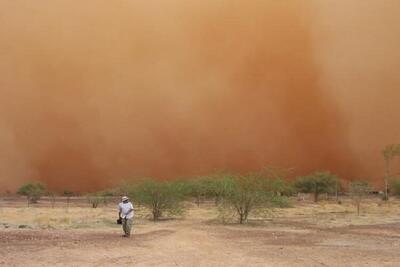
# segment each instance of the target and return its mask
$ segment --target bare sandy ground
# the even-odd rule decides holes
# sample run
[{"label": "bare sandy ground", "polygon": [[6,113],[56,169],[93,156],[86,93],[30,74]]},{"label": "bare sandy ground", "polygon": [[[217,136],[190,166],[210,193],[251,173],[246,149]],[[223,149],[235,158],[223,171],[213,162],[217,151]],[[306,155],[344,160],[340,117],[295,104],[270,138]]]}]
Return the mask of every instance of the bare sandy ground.
[{"label": "bare sandy ground", "polygon": [[[8,228],[0,229],[0,266],[399,266],[400,258],[400,203],[394,202],[383,206],[377,201],[370,201],[365,207],[363,216],[358,217],[353,213],[351,203],[338,205],[326,202],[318,204],[306,203],[296,204],[294,208],[277,210],[267,218],[252,221],[249,225],[221,224],[215,220],[215,209],[210,205],[205,205],[198,208],[193,205],[182,218],[154,223],[146,219],[145,211],[139,211],[132,239],[121,238],[121,230],[112,223],[115,215],[113,206],[96,209],[73,207],[68,210],[61,208],[46,208],[2,207],[0,214],[0,222],[9,224]],[[28,229],[19,229],[20,224]],[[105,220],[110,217],[110,221]]]}]

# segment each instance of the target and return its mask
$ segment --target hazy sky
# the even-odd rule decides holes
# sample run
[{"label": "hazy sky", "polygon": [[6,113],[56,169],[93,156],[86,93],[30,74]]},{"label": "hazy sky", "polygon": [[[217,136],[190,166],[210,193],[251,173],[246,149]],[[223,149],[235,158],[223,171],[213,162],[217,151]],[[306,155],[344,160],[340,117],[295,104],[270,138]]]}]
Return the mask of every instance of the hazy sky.
[{"label": "hazy sky", "polygon": [[168,178],[204,174],[219,170],[250,171],[267,165],[294,167],[298,175],[313,170],[330,170],[350,179],[378,179],[383,173],[383,164],[380,153],[385,144],[400,142],[399,106],[400,94],[400,2],[396,0],[336,0],[282,1],[264,0],[240,1],[230,0],[154,1],[120,0],[116,1],[96,0],[71,1],[63,0],[0,0],[0,187],[12,189],[25,180],[42,180],[53,188],[62,189],[66,188],[86,190],[93,185],[98,188],[118,182],[122,179],[149,176]]}]

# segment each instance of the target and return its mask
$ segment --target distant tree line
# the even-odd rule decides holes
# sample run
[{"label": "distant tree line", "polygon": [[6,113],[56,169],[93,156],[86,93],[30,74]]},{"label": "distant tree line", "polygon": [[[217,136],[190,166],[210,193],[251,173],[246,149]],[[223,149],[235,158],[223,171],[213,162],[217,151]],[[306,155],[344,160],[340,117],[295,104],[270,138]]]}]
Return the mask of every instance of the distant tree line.
[{"label": "distant tree line", "polygon": [[[85,194],[87,200],[92,208],[96,208],[100,205],[107,205],[111,197],[127,195],[137,204],[148,208],[151,212],[152,220],[157,221],[166,215],[180,215],[184,210],[184,201],[194,201],[197,206],[206,201],[211,201],[217,206],[221,216],[230,211],[235,216],[240,224],[248,222],[250,214],[265,211],[278,207],[290,207],[289,197],[301,192],[313,194],[315,202],[319,201],[319,196],[324,193],[336,193],[341,186],[339,177],[329,172],[318,172],[305,176],[300,176],[291,182],[286,179],[287,171],[277,169],[267,168],[260,172],[243,175],[230,173],[219,173],[207,176],[203,176],[181,181],[162,181],[151,179],[145,179],[138,182],[126,183],[114,189]],[[41,197],[46,195],[51,202],[53,208],[57,193],[47,192],[45,185],[38,183],[26,183],[19,188],[18,193],[27,197],[28,206],[37,203]],[[355,197],[358,213],[362,198],[370,191],[366,182],[357,184],[350,184],[351,194]],[[67,209],[74,193],[69,190],[64,190],[63,195],[67,201]]]},{"label": "distant tree line", "polygon": [[[107,205],[109,198],[125,194],[130,196],[135,203],[147,207],[151,212],[151,216],[154,221],[160,220],[164,215],[174,215],[182,213],[184,209],[183,201],[193,200],[198,207],[205,201],[213,201],[220,212],[232,211],[240,224],[246,223],[252,213],[277,207],[285,207],[290,206],[288,197],[301,193],[313,194],[313,201],[318,202],[322,194],[335,194],[337,202],[339,194],[344,190],[343,181],[335,174],[328,172],[315,172],[308,175],[298,177],[290,181],[286,178],[291,174],[291,169],[272,168],[268,167],[256,173],[241,174],[222,172],[206,176],[197,177],[180,181],[163,181],[151,179],[145,179],[138,182],[126,183],[114,189],[85,194],[88,202],[93,208],[97,208],[100,204]],[[400,179],[396,179],[396,175],[391,172],[392,163],[395,158],[400,156],[400,145],[389,145],[383,150],[383,155],[386,165],[384,178],[385,188],[383,195],[384,200],[388,199],[389,191],[400,197]],[[36,182],[23,184],[16,193],[26,196],[28,205],[37,203],[43,195],[47,195],[54,206],[56,193],[47,191],[44,184]],[[363,181],[348,182],[347,191],[356,205],[358,215],[360,212],[360,206],[363,199],[373,191],[368,183]],[[69,208],[70,198],[74,195],[72,191],[65,189],[62,194],[67,198],[67,205]]]}]

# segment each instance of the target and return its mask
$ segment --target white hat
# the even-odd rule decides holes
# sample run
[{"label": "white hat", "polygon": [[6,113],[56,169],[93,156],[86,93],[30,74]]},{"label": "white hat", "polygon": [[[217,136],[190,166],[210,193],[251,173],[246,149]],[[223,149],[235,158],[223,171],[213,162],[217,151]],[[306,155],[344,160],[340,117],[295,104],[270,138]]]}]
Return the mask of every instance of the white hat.
[{"label": "white hat", "polygon": [[123,196],[122,199],[122,201],[126,201],[130,199],[126,196]]}]

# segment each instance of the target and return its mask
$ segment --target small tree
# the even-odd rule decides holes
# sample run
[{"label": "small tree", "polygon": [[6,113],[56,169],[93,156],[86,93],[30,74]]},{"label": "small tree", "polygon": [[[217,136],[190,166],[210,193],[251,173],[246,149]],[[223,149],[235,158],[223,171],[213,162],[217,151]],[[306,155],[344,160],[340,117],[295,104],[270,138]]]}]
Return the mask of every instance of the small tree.
[{"label": "small tree", "polygon": [[195,198],[195,202],[199,208],[202,199],[212,196],[214,196],[214,182],[211,178],[207,177],[199,177],[195,179],[186,183],[187,185],[187,189],[186,191],[188,196],[191,197]]},{"label": "small tree", "polygon": [[67,208],[69,208],[70,203],[70,199],[73,195],[74,193],[71,191],[67,189],[63,191],[63,195],[67,198]]},{"label": "small tree", "polygon": [[399,157],[400,157],[400,144],[392,144],[387,146],[386,146],[382,153],[385,161],[385,170],[384,181],[385,187],[384,196],[384,200],[389,200],[388,189],[389,185],[389,181],[391,177],[391,163],[394,158]]},{"label": "small tree", "polygon": [[47,192],[46,194],[48,197],[51,203],[51,207],[54,208],[56,200],[56,193],[52,192]]},{"label": "small tree", "polygon": [[98,206],[101,202],[103,198],[102,197],[102,196],[97,193],[90,193],[92,194],[87,194],[87,199],[88,203],[93,207],[91,208],[97,208]]},{"label": "small tree", "polygon": [[360,213],[360,206],[362,201],[371,191],[371,190],[367,182],[357,181],[353,182],[351,182],[349,188],[350,194],[352,198],[356,205],[357,209],[357,214],[359,217]]},{"label": "small tree", "polygon": [[224,192],[222,205],[233,207],[238,217],[239,224],[247,223],[249,215],[253,210],[270,206],[275,203],[276,199],[281,197],[272,192],[266,190],[265,184],[265,180],[257,174],[251,174],[243,176],[241,175],[228,176],[223,179]]},{"label": "small tree", "polygon": [[273,192],[275,194],[279,196],[285,195],[286,196],[290,196],[294,194],[295,193],[295,189],[292,184],[291,184],[286,181],[288,176],[292,171],[292,169],[287,169],[272,167],[266,167],[260,172],[260,176],[266,180],[263,183],[264,190],[269,192]]},{"label": "small tree", "polygon": [[305,193],[314,193],[314,201],[317,202],[318,198],[321,193],[333,193],[337,187],[338,180],[337,176],[328,172],[317,172],[310,175],[297,178],[295,182],[295,186],[300,192]]},{"label": "small tree", "polygon": [[18,189],[17,193],[21,195],[23,195],[27,197],[28,206],[32,203],[37,203],[40,198],[42,197],[45,192],[45,186],[41,183],[38,182],[34,183],[27,183],[23,185]]},{"label": "small tree", "polygon": [[398,177],[394,177],[394,179],[393,177],[389,183],[391,190],[392,193],[398,197],[400,197],[400,178]]},{"label": "small tree", "polygon": [[343,182],[340,178],[336,179],[334,192],[335,194],[335,201],[339,204],[342,202],[339,199],[339,193],[342,192],[343,192]]},{"label": "small tree", "polygon": [[207,191],[206,195],[209,197],[213,197],[215,200],[215,205],[219,205],[220,203],[223,199],[231,190],[232,189],[231,178],[236,176],[237,175],[226,173],[221,172],[211,176],[208,184],[207,185]]},{"label": "small tree", "polygon": [[113,196],[114,196],[114,193],[111,191],[106,190],[104,191],[99,192],[99,194],[103,199],[103,203],[106,207],[108,204],[108,199]]},{"label": "small tree", "polygon": [[129,188],[129,194],[133,200],[138,202],[138,203],[151,209],[153,221],[159,220],[164,212],[168,212],[174,214],[179,214],[182,210],[181,204],[184,199],[186,189],[184,183],[175,182],[159,181],[151,180],[147,180],[140,183]]}]

